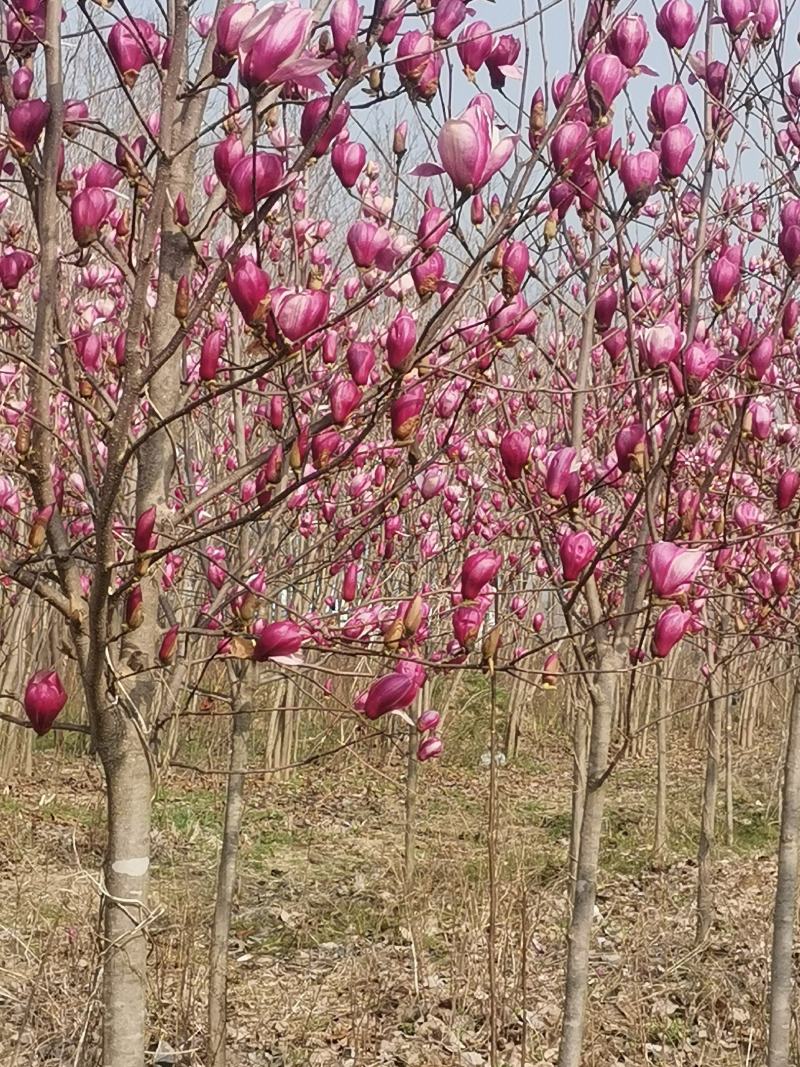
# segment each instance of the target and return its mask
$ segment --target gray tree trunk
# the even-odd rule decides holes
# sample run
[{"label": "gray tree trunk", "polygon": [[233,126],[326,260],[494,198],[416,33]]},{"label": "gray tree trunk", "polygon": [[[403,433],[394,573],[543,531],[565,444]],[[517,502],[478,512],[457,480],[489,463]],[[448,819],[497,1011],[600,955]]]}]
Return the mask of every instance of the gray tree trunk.
[{"label": "gray tree trunk", "polygon": [[768,1067],[790,1067],[792,1008],[792,998],[794,985],[793,966],[793,939],[800,850],[800,680],[795,685],[790,711],[788,736],[783,772],[783,790],[777,883],[773,919],[769,1017]]},{"label": "gray tree trunk", "polygon": [[654,839],[654,857],[659,861],[666,852],[668,837],[667,806],[668,766],[668,724],[667,717],[669,709],[669,685],[663,676],[663,672],[659,666],[657,676],[657,722],[656,726],[657,762],[656,813]]},{"label": "gray tree trunk", "polygon": [[706,766],[702,801],[698,859],[696,943],[700,944],[706,939],[713,923],[714,904],[713,887],[713,871],[717,800],[718,795],[722,732],[724,726],[725,698],[720,691],[720,681],[716,673],[711,672],[708,683],[707,730],[706,735]]},{"label": "gray tree trunk", "polygon": [[227,1040],[227,960],[242,820],[244,811],[245,778],[248,756],[248,735],[250,730],[252,711],[252,696],[248,668],[245,664],[237,689],[235,710],[232,723],[223,835],[217,873],[215,906],[212,931],[209,966],[207,1061],[208,1067],[225,1067]]},{"label": "gray tree trunk", "polygon": [[617,688],[618,657],[608,649],[601,657],[598,671],[590,688],[592,714],[587,769],[586,794],[583,808],[573,906],[569,930],[564,1005],[558,1067],[580,1067],[582,1046],[585,1028],[592,926],[596,896],[600,846],[610,742]]},{"label": "gray tree trunk", "polygon": [[111,752],[102,751],[107,787],[108,835],[104,868],[105,895],[103,901],[103,1063],[109,1067],[143,1067],[145,1048],[145,1016],[147,939],[145,931],[150,860],[151,781],[150,766],[142,741],[132,721],[125,719],[120,725],[119,739]]}]

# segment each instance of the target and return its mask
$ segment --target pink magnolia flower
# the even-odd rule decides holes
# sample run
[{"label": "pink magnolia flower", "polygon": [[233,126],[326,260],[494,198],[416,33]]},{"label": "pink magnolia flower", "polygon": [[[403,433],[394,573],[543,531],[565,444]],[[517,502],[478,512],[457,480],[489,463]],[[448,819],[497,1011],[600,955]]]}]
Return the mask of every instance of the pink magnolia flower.
[{"label": "pink magnolia flower", "polygon": [[421,414],[425,401],[425,388],[423,384],[419,384],[406,389],[393,400],[390,406],[390,419],[393,439],[398,442],[408,442],[415,436],[419,427]]},{"label": "pink magnolia flower", "polygon": [[688,98],[685,89],[679,84],[661,86],[654,90],[650,100],[648,128],[654,133],[660,133],[672,126],[679,124],[683,119],[688,102]]},{"label": "pink magnolia flower", "polygon": [[38,736],[42,736],[49,731],[54,721],[67,702],[67,694],[57,672],[52,669],[38,671],[29,680],[25,690],[23,702],[25,713]]},{"label": "pink magnolia flower", "polygon": [[620,162],[619,174],[629,202],[634,207],[641,206],[649,198],[658,179],[660,162],[658,154],[650,149],[637,153],[626,153]]},{"label": "pink magnolia flower", "polygon": [[669,598],[686,593],[706,559],[705,551],[686,548],[671,542],[657,542],[648,547],[648,564],[654,593],[660,597]]},{"label": "pink magnolia flower", "polygon": [[417,721],[417,728],[420,733],[425,733],[436,729],[440,722],[440,713],[432,708],[422,712]]},{"label": "pink magnolia flower", "polygon": [[531,443],[531,436],[525,431],[517,430],[508,432],[502,439],[499,448],[501,461],[507,477],[513,481],[520,478],[530,455]]},{"label": "pink magnolia flower", "polygon": [[354,0],[334,0],[330,13],[331,32],[334,48],[340,58],[345,56],[357,37],[364,9]]},{"label": "pink magnolia flower", "polygon": [[443,64],[443,53],[436,49],[436,42],[432,34],[417,30],[411,30],[403,35],[398,44],[396,64],[396,70],[408,92],[416,98],[428,100],[434,96],[438,88],[440,74]]},{"label": "pink magnolia flower", "polygon": [[485,186],[510,158],[518,139],[516,135],[499,138],[494,123],[494,107],[489,95],[481,94],[472,100],[463,113],[456,118],[445,121],[439,133],[438,147],[442,165],[424,164],[411,172],[424,177],[446,172],[458,190],[470,194]]},{"label": "pink magnolia flower", "polygon": [[733,514],[733,518],[736,525],[744,532],[751,532],[764,523],[764,515],[761,509],[753,501],[747,500],[742,500],[736,504]]},{"label": "pink magnolia flower", "polygon": [[346,126],[350,113],[350,106],[346,102],[339,105],[334,112],[330,113],[331,98],[325,96],[321,96],[308,101],[303,108],[300,126],[300,139],[305,148],[313,144],[312,153],[316,159],[324,155]]},{"label": "pink magnolia flower", "polygon": [[622,61],[615,54],[596,52],[587,62],[585,70],[585,81],[589,103],[593,116],[597,119],[602,119],[610,110],[615,100],[627,82],[629,73]]},{"label": "pink magnolia flower", "polygon": [[443,40],[448,38],[466,19],[468,11],[465,0],[439,0],[435,9],[433,23],[433,32],[435,37]]},{"label": "pink magnolia flower", "polygon": [[791,469],[783,472],[780,477],[777,484],[776,495],[777,506],[780,511],[785,510],[790,507],[800,487],[800,473]]},{"label": "pink magnolia flower", "polygon": [[352,224],[347,233],[347,243],[355,264],[359,269],[368,269],[374,266],[379,255],[391,243],[391,233],[385,228],[368,221],[361,220]]},{"label": "pink magnolia flower", "polygon": [[582,121],[573,121],[562,124],[554,135],[550,144],[551,156],[554,168],[563,175],[568,175],[577,170],[589,159],[594,145],[589,127]]},{"label": "pink magnolia flower", "polygon": [[330,66],[330,60],[311,55],[307,50],[314,24],[314,13],[312,9],[299,6],[296,0],[286,0],[286,2],[271,4],[252,19],[239,39],[240,77],[243,84],[254,91],[266,85],[279,85],[289,82],[315,89],[323,88],[318,74]]},{"label": "pink magnolia flower", "polygon": [[243,33],[256,14],[256,4],[248,2],[231,4],[221,12],[216,27],[216,47],[221,55],[232,60],[236,57]]},{"label": "pink magnolia flower", "polygon": [[156,547],[158,539],[154,532],[156,517],[156,506],[151,506],[139,515],[137,519],[134,532],[133,543],[136,552],[141,553],[151,551]]},{"label": "pink magnolia flower", "polygon": [[260,269],[252,258],[244,256],[239,258],[234,267],[228,282],[229,290],[245,321],[250,325],[263,321],[269,302],[270,279],[266,272]]},{"label": "pink magnolia flower", "polygon": [[368,383],[375,364],[375,354],[373,346],[365,342],[353,342],[348,347],[346,357],[348,369],[354,382],[362,387]]},{"label": "pink magnolia flower", "polygon": [[262,625],[258,635],[252,658],[257,662],[263,662],[269,660],[281,663],[298,663],[296,657],[306,636],[304,630],[297,624],[289,620],[282,620]]},{"label": "pink magnolia flower", "polygon": [[456,45],[457,52],[468,77],[472,76],[477,73],[486,61],[493,48],[493,38],[489,24],[480,20],[470,22],[462,31],[458,38]]},{"label": "pink magnolia flower", "polygon": [[228,196],[228,202],[234,214],[242,216],[252,213],[260,201],[279,188],[284,180],[284,167],[282,158],[275,153],[258,152],[245,154],[231,168],[226,185]]},{"label": "pink magnolia flower", "polygon": [[658,13],[656,20],[656,27],[659,33],[665,40],[670,47],[678,49],[685,47],[695,30],[697,23],[697,14],[687,0],[667,0]]},{"label": "pink magnolia flower", "polygon": [[694,150],[695,144],[695,139],[688,127],[681,122],[668,128],[664,133],[660,142],[661,173],[664,178],[668,181],[679,177],[688,163]]},{"label": "pink magnolia flower", "polygon": [[213,154],[213,162],[216,175],[223,186],[227,189],[229,184],[230,178],[235,166],[245,155],[245,147],[239,136],[231,135],[215,146]]},{"label": "pink magnolia flower", "polygon": [[406,708],[413,702],[419,690],[417,679],[406,674],[395,671],[376,680],[370,687],[365,697],[363,710],[367,718],[375,720],[388,713]]},{"label": "pink magnolia flower", "polygon": [[415,318],[406,309],[402,309],[391,323],[387,332],[386,343],[387,361],[392,370],[403,371],[416,343],[417,334]]},{"label": "pink magnolia flower", "polygon": [[682,346],[684,335],[678,326],[672,320],[666,319],[642,331],[639,340],[639,348],[645,364],[652,369],[668,364],[675,360]]},{"label": "pink magnolia flower", "polygon": [[567,446],[558,449],[553,452],[548,462],[545,479],[545,491],[554,499],[560,499],[566,492],[570,481],[576,471],[577,455],[575,448]]},{"label": "pink magnolia flower", "polygon": [[735,297],[742,280],[743,250],[741,246],[735,245],[724,248],[709,270],[709,282],[715,304],[721,309],[727,307]]},{"label": "pink magnolia flower", "polygon": [[693,341],[685,350],[683,354],[683,361],[684,369],[688,378],[698,382],[706,381],[718,366],[720,359],[720,352],[711,345],[698,341]]},{"label": "pink magnolia flower", "polygon": [[730,33],[735,36],[741,33],[751,18],[753,11],[753,7],[750,0],[721,0],[720,11]]},{"label": "pink magnolia flower", "polygon": [[439,737],[431,736],[422,740],[417,749],[417,759],[421,762],[425,762],[430,759],[439,757],[443,750],[443,742]]},{"label": "pink magnolia flower", "polygon": [[562,537],[559,546],[559,552],[565,581],[570,582],[577,580],[585,568],[596,556],[596,547],[590,534],[585,531],[570,531]]},{"label": "pink magnolia flower", "polygon": [[339,378],[332,385],[329,393],[332,418],[337,425],[344,425],[354,410],[358,407],[362,397],[361,390],[351,378]]},{"label": "pink magnolia flower", "polygon": [[617,465],[622,473],[627,473],[633,466],[636,470],[641,470],[645,452],[645,430],[641,423],[636,422],[620,430],[616,435],[614,445]]},{"label": "pink magnolia flower", "polygon": [[506,78],[519,79],[522,75],[517,63],[521,48],[521,43],[520,39],[510,34],[503,34],[494,40],[492,49],[487,58],[486,63],[492,88],[496,90],[504,88]]},{"label": "pink magnolia flower", "polygon": [[770,576],[773,588],[776,595],[780,597],[786,594],[790,585],[791,579],[791,573],[788,567],[785,563],[778,563],[771,569]]},{"label": "pink magnolia flower", "polygon": [[475,600],[484,587],[495,578],[502,564],[502,556],[493,550],[485,549],[473,553],[466,558],[462,567],[461,576],[461,595],[466,600]]},{"label": "pink magnolia flower", "polygon": [[156,61],[160,51],[161,43],[155,27],[147,20],[139,18],[127,18],[115,23],[108,36],[108,49],[112,59],[127,86],[133,86],[143,67]]},{"label": "pink magnolia flower", "polygon": [[652,640],[652,649],[653,655],[659,658],[664,658],[687,633],[693,621],[692,613],[683,609],[677,604],[665,609],[659,616],[655,624]]},{"label": "pink magnolia flower", "polygon": [[170,628],[164,633],[159,647],[158,656],[160,663],[164,666],[169,666],[174,661],[177,649],[177,640],[179,633],[179,628],[177,624]]},{"label": "pink magnolia flower", "polygon": [[33,256],[29,253],[21,250],[16,250],[0,257],[0,285],[7,291],[15,290],[24,276],[33,268],[35,261]]},{"label": "pink magnolia flower", "polygon": [[367,155],[366,147],[358,142],[345,141],[336,144],[331,153],[331,163],[334,171],[344,187],[350,189],[354,187],[365,166]]},{"label": "pink magnolia flower", "polygon": [[469,651],[473,646],[483,621],[484,611],[479,605],[471,604],[461,604],[454,610],[452,622],[453,631],[457,641],[462,648]]},{"label": "pink magnolia flower", "polygon": [[632,70],[637,67],[643,55],[649,41],[649,34],[644,17],[640,15],[626,15],[619,19],[615,24],[609,36],[607,44],[608,51],[617,56],[627,68]]},{"label": "pink magnolia flower", "polygon": [[284,336],[291,341],[295,341],[319,330],[327,320],[330,304],[330,294],[325,290],[318,290],[291,288],[279,288],[272,291],[272,304],[276,322]]},{"label": "pink magnolia flower", "polygon": [[44,100],[34,99],[21,102],[11,109],[8,115],[8,125],[12,141],[26,155],[32,152],[46,125],[50,112],[50,105]]}]

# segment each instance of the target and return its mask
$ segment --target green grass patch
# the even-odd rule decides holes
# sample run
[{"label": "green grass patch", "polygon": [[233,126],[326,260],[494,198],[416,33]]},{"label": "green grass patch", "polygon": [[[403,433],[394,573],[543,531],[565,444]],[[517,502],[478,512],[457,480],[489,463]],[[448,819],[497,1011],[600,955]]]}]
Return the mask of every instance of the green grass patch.
[{"label": "green grass patch", "polygon": [[779,827],[777,815],[768,811],[765,805],[750,798],[734,797],[734,827],[733,850],[739,854],[758,853],[772,853],[778,845]]}]

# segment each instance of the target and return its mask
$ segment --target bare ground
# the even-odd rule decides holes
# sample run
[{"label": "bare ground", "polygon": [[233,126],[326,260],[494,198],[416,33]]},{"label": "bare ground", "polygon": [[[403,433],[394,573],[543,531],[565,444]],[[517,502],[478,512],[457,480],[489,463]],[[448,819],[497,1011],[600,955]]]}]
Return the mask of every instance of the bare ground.
[{"label": "bare ground", "polygon": [[[230,1066],[268,1067],[431,1067],[488,1065],[487,872],[486,829],[487,769],[445,761],[421,767],[415,880],[407,893],[403,888],[403,791],[401,763],[308,768],[285,784],[251,778],[230,966]],[[775,752],[737,753],[734,844],[721,846],[716,876],[718,921],[706,947],[693,947],[696,830],[701,758],[678,740],[672,759],[670,856],[658,870],[651,861],[654,768],[652,756],[624,762],[612,778],[597,917],[586,1065],[642,1064],[719,1067],[763,1063],[767,956],[776,835]],[[0,1060],[5,1067],[98,1064],[97,927],[103,808],[100,776],[91,760],[60,760],[48,751],[36,754],[33,777],[17,779],[0,794]],[[555,1061],[562,976],[571,773],[568,755],[556,740],[539,743],[536,757],[500,770],[498,1005],[501,1067],[534,1067]],[[153,1062],[202,1064],[206,950],[222,804],[221,781],[173,773],[160,785],[156,803],[152,914],[150,919]]]}]

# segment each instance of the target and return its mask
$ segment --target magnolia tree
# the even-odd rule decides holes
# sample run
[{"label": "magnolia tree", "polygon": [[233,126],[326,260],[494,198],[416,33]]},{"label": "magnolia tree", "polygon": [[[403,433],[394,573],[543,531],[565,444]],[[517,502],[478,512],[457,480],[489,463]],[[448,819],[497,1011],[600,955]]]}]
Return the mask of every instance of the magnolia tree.
[{"label": "magnolia tree", "polygon": [[[255,684],[283,670],[329,694],[339,673],[361,678],[339,706],[356,721],[400,714],[411,723],[410,768],[446,747],[439,711],[425,707],[426,681],[476,669],[536,690],[570,670],[581,678],[590,702],[589,732],[576,729],[575,857],[559,1067],[580,1064],[605,785],[631,738],[625,726],[637,675],[677,654],[708,683],[708,750],[698,884],[698,937],[708,932],[720,737],[728,689],[746,655],[767,644],[791,658],[797,529],[796,273],[800,270],[799,73],[776,0],[723,0],[720,6],[668,0],[656,15],[593,1],[571,25],[566,12],[501,11],[502,28],[465,0],[226,4],[199,15],[182,3],[136,12],[28,1],[6,4],[1,84],[5,124],[0,314],[4,325],[2,526],[7,626],[31,606],[62,641],[38,652],[17,688],[31,727],[45,734],[71,697],[84,711],[105,773],[108,829],[103,884],[103,1064],[134,1066],[144,1062],[151,795],[167,725],[179,722],[209,670],[221,669],[233,712],[228,800],[213,933],[209,1003],[209,1063],[225,1063],[225,957]],[[784,816],[774,940],[770,1065],[788,1064],[800,753],[800,700],[795,700],[786,759]],[[569,24],[561,71],[548,69]]]}]

